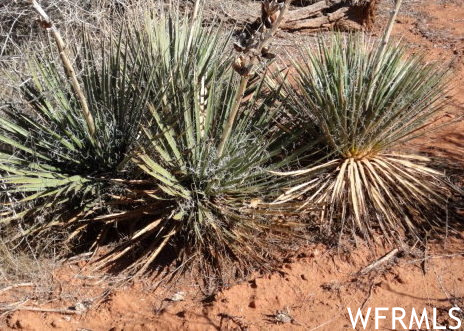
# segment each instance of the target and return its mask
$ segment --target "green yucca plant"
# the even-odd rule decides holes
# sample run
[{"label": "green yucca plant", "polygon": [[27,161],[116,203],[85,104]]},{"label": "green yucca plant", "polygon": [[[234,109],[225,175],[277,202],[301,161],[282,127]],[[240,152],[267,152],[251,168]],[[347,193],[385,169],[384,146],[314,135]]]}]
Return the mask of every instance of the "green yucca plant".
[{"label": "green yucca plant", "polygon": [[[289,140],[283,140],[282,133],[271,126],[274,112],[256,100],[247,105],[235,124],[222,156],[218,152],[218,145],[227,121],[227,117],[233,106],[238,85],[235,75],[231,72],[226,76],[214,76],[208,88],[208,94],[203,105],[194,94],[181,96],[162,107],[150,107],[153,121],[144,128],[144,133],[150,142],[134,156],[134,161],[153,181],[153,185],[144,185],[138,189],[145,194],[138,210],[149,218],[142,222],[143,227],[132,236],[132,240],[122,243],[101,259],[102,266],[114,262],[130,252],[139,255],[134,265],[142,273],[158,256],[166,246],[173,245],[180,262],[199,263],[200,270],[209,274],[219,273],[222,278],[252,270],[257,266],[266,266],[275,246],[281,242],[289,242],[295,238],[286,229],[291,223],[282,221],[280,217],[294,214],[290,204],[276,206],[266,203],[277,197],[281,185],[269,171],[286,164],[285,159],[279,162],[270,162],[282,153]],[[139,241],[148,243],[139,245]]]},{"label": "green yucca plant", "polygon": [[[274,119],[279,108],[269,107],[277,93],[263,93],[264,79],[248,87],[249,98],[245,103],[236,97],[240,87],[239,78],[232,69],[232,58],[225,53],[229,37],[202,25],[200,20],[190,23],[168,16],[146,24],[150,28],[138,33],[140,40],[150,40],[150,45],[141,56],[161,65],[156,67],[151,86],[152,91],[164,90],[162,97],[151,98],[149,104],[150,115],[142,126],[146,143],[134,153],[132,160],[152,183],[132,186],[134,210],[141,217],[129,240],[124,241],[99,259],[96,266],[117,265],[125,256],[136,256],[130,268],[142,274],[164,252],[172,250],[180,268],[196,266],[205,274],[219,276],[221,280],[242,275],[258,267],[271,266],[271,257],[280,243],[289,243],[296,238],[287,229],[293,223],[281,221],[280,217],[294,214],[290,204],[274,206],[267,203],[276,198],[282,183],[269,172],[286,164],[288,159],[282,156],[285,148],[293,141],[274,126]],[[221,154],[218,150],[230,114],[239,101],[240,110]]]},{"label": "green yucca plant", "polygon": [[[137,89],[146,67],[130,61],[127,50],[129,45],[135,49],[135,41],[121,33],[118,39],[93,47],[84,36],[80,52],[76,52],[78,68],[82,73],[80,79],[89,108],[95,124],[95,134],[90,131],[82,112],[81,104],[57,61],[57,54],[38,56],[29,64],[29,78],[22,84],[20,92],[24,101],[22,105],[9,105],[0,119],[0,164],[2,193],[10,196],[9,214],[5,211],[1,221],[5,223],[22,218],[32,221],[23,235],[39,232],[55,225],[61,225],[70,229],[74,226],[84,227],[85,222],[79,223],[100,208],[108,189],[124,180],[124,167],[126,155],[137,139],[139,124],[145,108],[147,93]],[[39,215],[44,219],[43,223],[35,221]]]},{"label": "green yucca plant", "polygon": [[426,166],[428,158],[417,155],[399,153],[398,146],[420,134],[440,112],[445,104],[446,70],[434,64],[426,64],[420,55],[408,55],[404,46],[397,42],[390,42],[381,47],[379,43],[361,35],[349,35],[345,37],[337,34],[327,39],[320,39],[316,48],[306,51],[302,63],[294,63],[297,71],[295,86],[287,84],[286,92],[290,95],[292,115],[301,123],[303,144],[314,144],[313,154],[305,158],[314,165],[284,174],[302,179],[299,185],[288,190],[277,200],[283,202],[305,195],[308,204],[321,204],[325,206],[318,215],[320,222],[324,225],[337,230],[349,228],[369,238],[379,228],[391,238],[397,236],[399,232],[418,235],[421,229],[440,224],[449,191],[440,172],[431,169]]}]

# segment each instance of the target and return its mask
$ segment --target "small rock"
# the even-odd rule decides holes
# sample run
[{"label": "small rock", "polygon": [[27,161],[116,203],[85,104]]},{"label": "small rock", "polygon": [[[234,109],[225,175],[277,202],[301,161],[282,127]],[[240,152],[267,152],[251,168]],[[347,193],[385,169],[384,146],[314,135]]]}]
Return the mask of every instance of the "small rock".
[{"label": "small rock", "polygon": [[278,311],[275,316],[275,318],[277,322],[287,324],[285,323],[290,323],[294,320],[293,319],[288,313],[289,312],[282,311]]},{"label": "small rock", "polygon": [[80,302],[78,302],[73,308],[74,310],[80,314],[85,312],[87,309],[86,305],[84,303]]},{"label": "small rock", "polygon": [[175,302],[184,301],[185,299],[185,292],[179,291],[181,292],[176,292],[169,300],[173,302]]}]

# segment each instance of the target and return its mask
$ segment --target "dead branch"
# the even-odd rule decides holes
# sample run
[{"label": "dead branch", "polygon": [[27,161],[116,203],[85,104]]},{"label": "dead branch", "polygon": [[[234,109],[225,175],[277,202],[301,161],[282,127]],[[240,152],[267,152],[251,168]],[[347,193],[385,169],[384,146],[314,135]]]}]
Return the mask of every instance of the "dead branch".
[{"label": "dead branch", "polygon": [[361,275],[365,275],[392,260],[397,257],[400,252],[400,249],[396,248],[391,251],[390,252],[379,259],[370,264],[361,270],[358,274]]},{"label": "dead branch", "polygon": [[71,314],[80,314],[81,312],[74,310],[63,308],[64,309],[59,309],[43,308],[27,306],[14,307],[10,307],[6,306],[8,307],[2,307],[1,306],[0,311],[8,312],[21,311],[27,311],[42,312],[57,313],[70,315]]},{"label": "dead branch", "polygon": [[34,284],[30,282],[26,282],[28,283],[22,283],[14,284],[9,286],[3,287],[5,288],[0,289],[0,293],[2,293],[10,290],[13,289],[21,287],[30,287],[34,286]]},{"label": "dead branch", "polygon": [[[352,29],[359,29],[371,27],[375,16],[378,0],[363,1],[353,2],[345,0],[321,0],[310,5],[289,11],[284,22],[279,26],[283,30],[293,31],[300,30],[321,30],[339,26],[346,26]],[[265,22],[260,17],[247,28],[252,31],[256,30]]]},{"label": "dead branch", "polygon": [[373,282],[372,282],[369,287],[368,293],[366,297],[360,307],[361,310],[363,310],[367,302],[370,298],[372,296],[373,288],[377,285]]}]

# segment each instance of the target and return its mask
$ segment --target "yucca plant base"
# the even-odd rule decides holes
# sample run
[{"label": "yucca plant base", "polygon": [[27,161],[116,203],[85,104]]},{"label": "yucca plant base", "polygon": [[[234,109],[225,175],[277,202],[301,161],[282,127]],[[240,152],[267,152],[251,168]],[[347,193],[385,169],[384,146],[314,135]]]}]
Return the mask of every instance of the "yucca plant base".
[{"label": "yucca plant base", "polygon": [[[369,241],[379,233],[384,233],[387,240],[411,237],[422,237],[427,231],[435,229],[439,232],[443,230],[443,219],[445,215],[443,207],[450,192],[446,184],[445,176],[441,173],[428,167],[429,159],[425,157],[408,154],[387,154],[389,153],[338,159],[304,170],[305,174],[312,173],[315,178],[287,191],[279,197],[278,201],[288,201],[299,198],[304,194],[305,205],[315,204],[323,206],[317,216],[317,222],[324,231],[340,236],[348,231]],[[303,172],[294,172],[293,176],[301,176]]]},{"label": "yucca plant base", "polygon": [[[92,266],[97,269],[124,270],[130,274],[141,275],[148,271],[167,266],[166,271],[184,271],[193,268],[211,280],[217,279],[221,283],[244,277],[251,272],[260,269],[270,270],[278,266],[283,247],[295,243],[295,235],[292,231],[291,223],[283,220],[283,215],[293,216],[297,213],[287,205],[274,206],[263,202],[258,194],[243,198],[240,187],[235,194],[232,187],[230,192],[214,194],[206,189],[209,184],[218,184],[214,179],[210,181],[203,179],[199,182],[205,186],[201,188],[195,180],[181,176],[181,180],[175,185],[161,189],[156,181],[147,179],[144,183],[134,184],[119,196],[115,196],[107,203],[116,206],[120,205],[121,212],[93,217],[87,229],[77,228],[71,237],[80,234],[91,239],[93,244],[90,248],[114,241],[114,235],[124,238],[116,244],[112,243],[104,254],[99,254]],[[105,226],[99,226],[98,236],[88,236],[89,228],[94,228],[98,222],[104,222]],[[142,168],[158,177],[149,166],[143,163]],[[150,167],[155,166],[151,161],[147,161]],[[84,242],[81,237],[76,243]],[[131,210],[126,210],[129,203]]]}]

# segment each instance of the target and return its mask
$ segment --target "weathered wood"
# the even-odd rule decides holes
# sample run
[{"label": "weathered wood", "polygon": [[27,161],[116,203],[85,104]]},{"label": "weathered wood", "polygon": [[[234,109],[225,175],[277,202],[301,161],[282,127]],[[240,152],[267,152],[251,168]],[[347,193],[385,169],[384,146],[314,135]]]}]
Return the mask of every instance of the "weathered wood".
[{"label": "weathered wood", "polygon": [[[281,26],[282,29],[291,31],[307,29],[317,30],[318,29],[325,29],[339,25],[350,29],[358,29],[362,27],[369,28],[373,22],[378,0],[365,1],[354,4],[350,1],[344,0],[321,0],[310,5],[289,11],[286,19]],[[261,23],[257,21],[250,25],[250,27],[257,27]]]},{"label": "weathered wood", "polygon": [[350,9],[349,7],[342,7],[334,12],[319,16],[305,19],[288,21],[282,24],[282,29],[291,30],[310,29],[323,28],[331,25],[339,20],[346,18],[346,15]]},{"label": "weathered wood", "polygon": [[319,28],[323,26],[325,24],[329,23],[328,18],[327,16],[320,16],[313,18],[300,20],[291,22],[287,22],[282,25],[282,29],[287,30],[298,30],[302,29]]},{"label": "weathered wood", "polygon": [[[321,12],[321,11],[330,7],[331,5],[329,2],[324,0],[325,1],[320,1],[313,4],[309,6],[300,8],[300,9],[293,10],[288,12],[286,23],[288,23],[300,20],[306,19],[316,14]],[[337,1],[341,3],[341,0]]]}]

